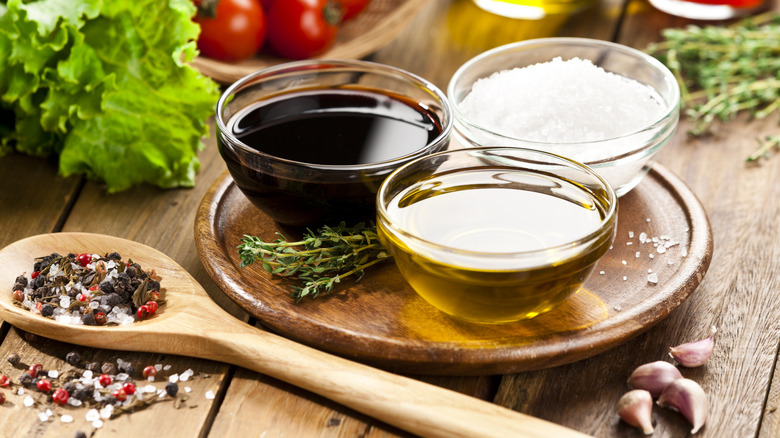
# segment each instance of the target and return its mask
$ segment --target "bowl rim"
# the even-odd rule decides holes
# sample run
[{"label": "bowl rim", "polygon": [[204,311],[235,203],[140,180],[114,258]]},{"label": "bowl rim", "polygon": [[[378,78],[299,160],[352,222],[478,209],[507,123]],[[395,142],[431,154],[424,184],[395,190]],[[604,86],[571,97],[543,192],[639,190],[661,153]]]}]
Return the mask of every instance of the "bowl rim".
[{"label": "bowl rim", "polygon": [[[262,69],[249,74],[232,83],[220,96],[217,102],[215,110],[215,122],[218,136],[228,136],[232,144],[238,147],[245,152],[273,162],[290,166],[327,171],[362,171],[379,170],[396,165],[425,155],[432,146],[446,143],[451,135],[454,123],[452,107],[445,93],[431,82],[422,77],[397,67],[370,61],[360,60],[311,59],[283,63]],[[228,129],[223,119],[223,109],[232,99],[235,93],[248,84],[267,77],[271,77],[280,73],[298,70],[305,72],[316,70],[326,71],[334,68],[360,68],[376,70],[386,73],[391,77],[401,78],[409,81],[415,85],[428,91],[439,101],[443,112],[443,116],[440,121],[442,130],[437,137],[423,147],[405,155],[388,160],[364,164],[354,164],[344,165],[322,164],[286,159],[263,152],[249,146],[236,138]]]},{"label": "bowl rim", "polygon": [[[522,142],[544,146],[555,146],[562,147],[582,145],[596,145],[632,137],[657,128],[679,119],[679,113],[681,97],[679,84],[673,73],[659,60],[641,51],[628,46],[608,41],[588,38],[572,37],[552,37],[532,39],[506,44],[483,52],[470,59],[460,66],[452,76],[447,86],[447,94],[456,123],[461,123],[469,127],[493,136],[501,140],[505,139],[510,142]],[[621,135],[593,141],[571,142],[548,142],[509,136],[491,130],[470,121],[460,110],[460,102],[455,99],[455,85],[465,72],[484,60],[499,54],[528,46],[547,46],[556,45],[588,45],[613,49],[634,56],[655,68],[663,74],[664,78],[671,86],[672,101],[666,104],[666,111],[660,116],[643,128]],[[639,148],[618,156],[629,156],[643,149]],[[592,163],[598,163],[610,160],[597,161]]]},{"label": "bowl rim", "polygon": [[[485,146],[446,150],[419,158],[400,167],[390,174],[381,184],[377,193],[376,211],[379,225],[387,227],[392,231],[415,243],[441,251],[470,257],[493,258],[510,258],[531,257],[554,251],[564,251],[596,240],[606,234],[614,235],[616,231],[618,206],[618,197],[612,186],[597,172],[588,166],[566,157],[549,152],[533,149],[508,146]],[[423,160],[433,160],[440,156],[461,153],[486,152],[487,151],[502,151],[520,153],[529,153],[549,157],[571,167],[584,171],[594,177],[604,189],[609,203],[609,207],[599,226],[593,231],[586,235],[566,243],[535,250],[506,252],[492,252],[468,250],[452,247],[428,240],[401,227],[391,218],[385,206],[385,198],[386,187],[410,167]],[[504,271],[513,269],[500,269]]]}]

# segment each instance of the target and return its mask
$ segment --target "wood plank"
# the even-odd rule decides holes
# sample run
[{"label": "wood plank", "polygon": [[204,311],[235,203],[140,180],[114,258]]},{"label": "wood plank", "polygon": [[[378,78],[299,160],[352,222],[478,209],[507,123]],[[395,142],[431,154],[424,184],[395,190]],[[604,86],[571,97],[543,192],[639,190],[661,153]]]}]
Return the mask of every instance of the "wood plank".
[{"label": "wood plank", "polygon": [[11,154],[0,159],[0,175],[2,175],[3,187],[0,193],[0,247],[30,235],[55,231],[80,189],[81,179],[76,176],[65,178],[57,175],[57,165],[55,161],[18,154]]},{"label": "wood plank", "polygon": [[[743,159],[756,148],[756,138],[778,133],[776,114],[765,120],[752,122],[746,115],[718,127],[714,135],[698,139],[687,138],[688,121],[683,121],[676,135],[660,156],[660,162],[683,178],[700,199],[709,215],[715,239],[714,257],[704,281],[690,299],[656,327],[626,344],[593,358],[563,367],[506,377],[495,400],[500,404],[595,435],[607,437],[638,436],[639,432],[619,420],[615,412],[615,403],[628,388],[624,381],[636,366],[655,360],[668,360],[667,347],[706,336],[708,328],[713,325],[719,328],[714,355],[706,366],[693,369],[682,369],[683,375],[700,383],[709,395],[711,407],[708,423],[696,436],[757,436],[760,427],[761,436],[776,436],[780,425],[775,410],[780,403],[777,372],[766,406],[767,415],[761,425],[763,404],[776,362],[780,300],[776,293],[778,288],[777,261],[780,257],[780,198],[776,195],[780,180],[780,160],[776,157],[756,167],[744,165]],[[644,2],[635,1],[630,4],[619,42],[640,48],[658,39],[661,29],[691,22],[658,12]],[[691,428],[679,414],[655,407],[656,437],[684,436]]]},{"label": "wood plank", "polygon": [[[246,320],[247,316],[221,292],[205,273],[196,252],[193,237],[194,216],[203,194],[213,180],[226,169],[216,149],[214,132],[207,141],[207,148],[198,155],[203,163],[194,189],[165,190],[143,185],[114,195],[107,195],[102,184],[87,182],[70,212],[61,206],[52,213],[41,212],[43,206],[57,206],[51,198],[64,197],[59,191],[44,192],[45,197],[37,203],[25,202],[21,214],[10,220],[29,224],[49,220],[47,226],[30,227],[12,236],[17,237],[51,231],[61,211],[69,213],[62,231],[86,231],[121,236],[149,244],[167,253],[194,275],[216,301],[233,314]],[[100,363],[114,361],[119,357],[134,364],[138,373],[145,365],[163,363],[171,366],[170,373],[180,373],[189,368],[212,377],[191,381],[190,401],[183,410],[174,409],[173,403],[161,403],[141,412],[121,416],[107,423],[98,431],[105,434],[124,433],[146,433],[148,424],[156,424],[161,436],[196,436],[211,423],[212,412],[219,404],[205,398],[205,393],[210,390],[217,394],[223,392],[231,368],[227,365],[214,362],[181,357],[78,348],[82,355]],[[25,341],[12,330],[0,349],[4,359],[11,351],[16,352],[25,360],[40,362],[46,369],[62,369],[64,355],[76,347],[45,339],[42,345]],[[37,418],[39,410],[26,408],[19,395],[0,414],[4,425],[16,431],[15,436],[62,436],[63,426],[59,420],[42,423]],[[65,429],[91,431],[92,427],[85,419],[86,408],[65,410],[75,418]],[[36,165],[21,157],[14,168],[21,174],[32,172],[37,181],[52,177],[50,169],[48,175],[35,176]],[[21,184],[16,193],[25,193],[25,199],[35,199],[34,193],[41,188],[31,184],[28,193]],[[174,418],[175,421],[161,422],[160,418]],[[2,198],[3,205],[14,205]],[[11,379],[19,379],[16,371]]]}]

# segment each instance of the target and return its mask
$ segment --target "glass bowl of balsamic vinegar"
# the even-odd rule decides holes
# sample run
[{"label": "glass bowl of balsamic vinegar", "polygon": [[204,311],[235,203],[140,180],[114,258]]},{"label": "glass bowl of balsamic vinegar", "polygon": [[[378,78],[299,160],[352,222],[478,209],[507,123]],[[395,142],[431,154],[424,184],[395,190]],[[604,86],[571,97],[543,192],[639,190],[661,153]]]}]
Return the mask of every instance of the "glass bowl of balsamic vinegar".
[{"label": "glass bowl of balsamic vinegar", "polygon": [[590,168],[567,158],[541,151],[511,147],[481,147],[445,151],[418,159],[398,169],[385,180],[377,196],[377,226],[380,240],[392,255],[403,276],[421,297],[440,310],[454,317],[480,323],[501,323],[530,318],[553,309],[579,290],[593,269],[598,259],[607,252],[614,239],[617,221],[617,195],[606,180]]},{"label": "glass bowl of balsamic vinegar", "polygon": [[217,140],[220,153],[238,187],[249,200],[279,224],[296,227],[310,227],[372,220],[375,216],[376,193],[384,178],[397,168],[417,158],[446,149],[452,126],[451,110],[443,92],[426,80],[397,68],[365,61],[340,61],[310,60],[283,64],[253,73],[232,84],[221,96],[216,109]]}]

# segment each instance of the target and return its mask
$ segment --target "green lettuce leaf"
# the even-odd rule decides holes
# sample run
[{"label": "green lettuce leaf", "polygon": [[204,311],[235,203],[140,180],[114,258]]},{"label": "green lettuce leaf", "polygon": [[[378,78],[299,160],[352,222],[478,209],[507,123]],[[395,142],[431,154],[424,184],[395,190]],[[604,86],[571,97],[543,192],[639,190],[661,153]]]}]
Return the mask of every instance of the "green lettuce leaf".
[{"label": "green lettuce leaf", "polygon": [[148,183],[166,188],[192,185],[199,166],[196,152],[203,147],[201,140],[208,132],[207,120],[219,95],[218,85],[187,64],[195,55],[199,27],[190,20],[196,11],[190,0],[137,0],[130,2],[94,0],[40,0],[26,3],[21,0],[9,0],[0,16],[0,106],[14,113],[14,125],[0,124],[0,155],[12,150],[37,156],[59,155],[59,171],[64,175],[80,173],[105,182],[109,192],[116,192],[140,183]]}]

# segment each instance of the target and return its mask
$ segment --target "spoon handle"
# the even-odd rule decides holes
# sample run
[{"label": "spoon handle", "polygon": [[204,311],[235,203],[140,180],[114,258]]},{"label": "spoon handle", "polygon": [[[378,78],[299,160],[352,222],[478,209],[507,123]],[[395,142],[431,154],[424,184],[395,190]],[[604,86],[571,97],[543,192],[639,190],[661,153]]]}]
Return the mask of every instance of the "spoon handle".
[{"label": "spoon handle", "polygon": [[223,321],[218,331],[209,331],[196,350],[188,353],[201,357],[234,364],[278,379],[315,393],[370,416],[410,432],[427,437],[563,437],[583,437],[588,435],[472,397],[416,380],[387,372],[322,352],[232,319],[230,323]]}]

